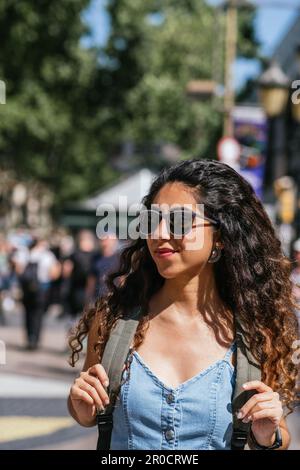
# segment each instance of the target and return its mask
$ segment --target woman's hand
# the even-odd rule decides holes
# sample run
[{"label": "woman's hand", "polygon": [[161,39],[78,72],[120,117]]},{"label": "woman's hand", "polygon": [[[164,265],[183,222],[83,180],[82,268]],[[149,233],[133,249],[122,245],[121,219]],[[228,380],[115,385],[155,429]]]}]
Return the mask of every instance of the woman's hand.
[{"label": "woman's hand", "polygon": [[78,422],[84,426],[89,426],[94,425],[97,408],[102,409],[109,403],[109,398],[105,388],[108,386],[108,377],[102,365],[100,364],[96,364],[85,371],[80,373],[80,376],[75,381],[70,391],[70,399],[72,407],[75,412]]},{"label": "woman's hand", "polygon": [[252,381],[244,384],[243,385],[244,390],[257,390],[258,392],[249,399],[239,411],[237,417],[246,423],[252,421],[251,428],[256,441],[263,446],[270,446],[274,443],[275,437],[275,432],[280,422],[283,415],[283,410],[279,395],[277,392],[273,392],[272,388],[260,381]]}]

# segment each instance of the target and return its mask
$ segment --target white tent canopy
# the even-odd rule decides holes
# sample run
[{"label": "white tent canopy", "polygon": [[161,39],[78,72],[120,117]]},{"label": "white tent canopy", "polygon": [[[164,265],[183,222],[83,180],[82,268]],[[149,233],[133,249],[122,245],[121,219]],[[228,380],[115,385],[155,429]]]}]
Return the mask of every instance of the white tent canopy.
[{"label": "white tent canopy", "polygon": [[94,211],[102,204],[111,204],[117,209],[119,209],[120,197],[127,201],[127,206],[130,206],[134,204],[140,204],[142,199],[147,193],[156,174],[144,167],[143,169],[105,190],[98,193],[94,196],[86,199],[77,205],[78,208],[87,210]]}]

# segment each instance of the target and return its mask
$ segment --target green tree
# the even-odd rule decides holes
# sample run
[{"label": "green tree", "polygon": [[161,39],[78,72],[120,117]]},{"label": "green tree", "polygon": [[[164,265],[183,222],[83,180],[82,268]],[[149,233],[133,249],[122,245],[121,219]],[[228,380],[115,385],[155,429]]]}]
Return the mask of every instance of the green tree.
[{"label": "green tree", "polygon": [[[124,140],[130,139],[137,144],[171,142],[181,148],[183,156],[211,156],[221,131],[222,115],[220,111],[221,100],[197,101],[188,99],[185,92],[187,83],[191,80],[212,79],[215,65],[215,49],[220,48],[219,60],[222,61],[222,49],[224,45],[224,15],[221,19],[220,28],[216,29],[216,11],[203,0],[192,0],[181,2],[173,0],[110,0],[107,7],[111,20],[111,32],[105,52],[105,61],[110,74],[112,100],[118,108],[117,114],[118,134]],[[257,47],[254,36],[253,24],[254,12],[247,10],[240,13],[239,26],[239,54],[249,57],[255,56]],[[140,156],[140,164],[160,165],[151,152],[151,144],[148,153]]]},{"label": "green tree", "polygon": [[[90,33],[82,19],[82,14],[90,4],[90,0],[0,0],[0,79],[5,81],[7,89],[7,105],[0,105],[0,166],[6,169],[13,169],[20,179],[30,178],[47,184],[56,196],[56,208],[64,201],[81,197],[112,181],[118,175],[108,160],[116,151],[117,145],[129,139],[147,149],[139,157],[137,165],[162,166],[162,161],[154,157],[152,144],[171,143],[179,147],[183,156],[213,156],[216,140],[220,134],[222,117],[219,100],[196,101],[186,98],[186,85],[192,79],[211,79],[213,75],[215,49],[222,49],[224,34],[224,22],[216,29],[215,10],[203,0],[106,0],[111,27],[108,41],[104,48],[83,47],[81,38]],[[245,12],[240,15],[239,52],[252,57],[256,52],[252,23],[253,13]]]},{"label": "green tree", "polygon": [[62,202],[89,193],[114,176],[107,162],[107,158],[101,144],[101,120],[99,114],[102,92],[97,89],[99,80],[98,51],[94,48],[87,49],[81,45],[80,38],[90,33],[82,20],[82,12],[89,6],[89,0],[8,0],[0,2],[0,78],[5,81],[7,92],[6,105],[0,106],[0,159],[2,168],[12,169],[21,180],[30,178],[45,183],[54,191],[57,206]]}]

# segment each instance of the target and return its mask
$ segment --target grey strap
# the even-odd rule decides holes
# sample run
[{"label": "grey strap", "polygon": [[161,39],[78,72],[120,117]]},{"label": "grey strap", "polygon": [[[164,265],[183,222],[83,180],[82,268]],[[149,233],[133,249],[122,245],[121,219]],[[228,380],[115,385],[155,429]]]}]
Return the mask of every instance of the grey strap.
[{"label": "grey strap", "polygon": [[111,395],[112,400],[114,400],[119,391],[124,364],[126,360],[130,346],[133,340],[139,320],[140,309],[138,307],[128,319],[119,319],[115,327],[112,331],[104,351],[101,363],[103,366],[109,378],[109,393]]},{"label": "grey strap", "polygon": [[119,392],[124,365],[139,322],[140,312],[140,307],[133,312],[129,318],[119,319],[111,332],[105,348],[101,362],[108,376],[109,380],[108,393],[110,402],[103,411],[97,411],[97,421],[99,433],[97,446],[97,450],[109,450],[113,425],[113,412],[117,396]]},{"label": "grey strap", "polygon": [[243,390],[242,385],[246,382],[257,380],[261,380],[261,370],[260,366],[246,347],[242,333],[238,330],[236,335],[237,349],[237,359],[236,380],[232,403],[233,423],[233,429],[231,441],[231,450],[243,450],[246,444],[250,430],[251,423],[244,423],[239,419],[237,417],[237,413],[242,406],[255,394],[258,393],[254,390]]}]

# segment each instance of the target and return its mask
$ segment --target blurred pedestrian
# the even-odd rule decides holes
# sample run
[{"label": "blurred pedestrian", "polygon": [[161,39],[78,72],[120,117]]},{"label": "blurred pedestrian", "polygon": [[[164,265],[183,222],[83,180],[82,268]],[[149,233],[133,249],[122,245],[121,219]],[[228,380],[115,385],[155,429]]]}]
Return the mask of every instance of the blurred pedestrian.
[{"label": "blurred pedestrian", "polygon": [[70,283],[72,268],[72,262],[70,262],[70,258],[74,250],[75,243],[72,235],[66,234],[60,239],[59,246],[58,259],[62,266],[61,273],[59,280],[59,284],[58,301],[61,307],[61,312],[58,318],[62,319],[70,315]]},{"label": "blurred pedestrian", "polygon": [[3,309],[4,300],[5,296],[5,292],[9,289],[10,265],[9,260],[9,252],[8,243],[4,236],[1,233],[0,240],[0,325],[5,325],[5,319]]},{"label": "blurred pedestrian", "polygon": [[111,231],[107,231],[99,240],[100,251],[96,254],[92,260],[91,270],[89,275],[87,287],[87,296],[91,302],[92,301],[101,296],[107,292],[106,281],[108,275],[112,272],[118,270],[120,258],[119,247],[119,242],[115,233]]},{"label": "blurred pedestrian", "polygon": [[87,300],[86,295],[87,280],[91,269],[92,261],[95,255],[95,238],[92,232],[88,230],[81,230],[78,235],[77,239],[77,243],[73,253],[63,262],[62,272],[68,291],[66,294],[65,303],[65,308],[68,310],[71,317],[76,318],[83,310]]},{"label": "blurred pedestrian", "polygon": [[25,325],[27,336],[27,350],[33,350],[37,349],[39,343],[43,317],[49,305],[49,295],[51,287],[51,282],[59,277],[61,268],[55,256],[49,248],[47,241],[43,239],[34,239],[29,247],[28,257],[25,265],[20,265],[18,269],[20,285],[22,289],[23,297],[22,301],[25,309]]}]

